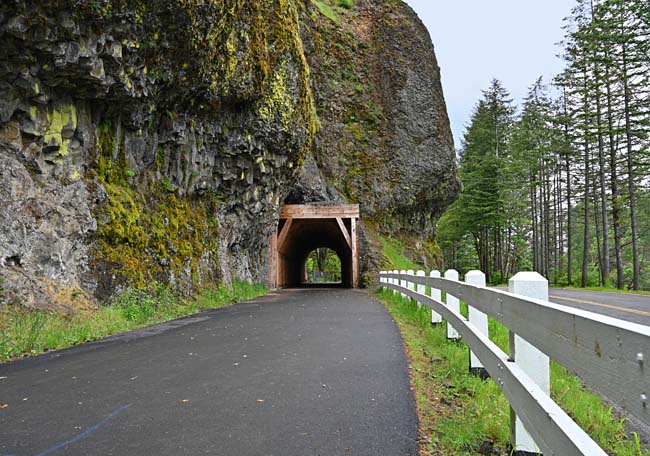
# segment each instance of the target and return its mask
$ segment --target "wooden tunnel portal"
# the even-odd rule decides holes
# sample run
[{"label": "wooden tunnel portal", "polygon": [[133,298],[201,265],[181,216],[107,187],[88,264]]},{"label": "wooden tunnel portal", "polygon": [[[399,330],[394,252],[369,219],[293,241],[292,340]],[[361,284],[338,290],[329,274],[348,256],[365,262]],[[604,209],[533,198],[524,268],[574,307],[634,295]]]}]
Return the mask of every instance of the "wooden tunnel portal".
[{"label": "wooden tunnel portal", "polygon": [[317,248],[330,248],[337,254],[341,262],[341,287],[354,288],[358,286],[358,245],[357,224],[359,217],[359,205],[286,205],[281,208],[278,227],[270,237],[270,256],[269,279],[271,288],[299,287],[307,282],[306,264],[309,254]]}]

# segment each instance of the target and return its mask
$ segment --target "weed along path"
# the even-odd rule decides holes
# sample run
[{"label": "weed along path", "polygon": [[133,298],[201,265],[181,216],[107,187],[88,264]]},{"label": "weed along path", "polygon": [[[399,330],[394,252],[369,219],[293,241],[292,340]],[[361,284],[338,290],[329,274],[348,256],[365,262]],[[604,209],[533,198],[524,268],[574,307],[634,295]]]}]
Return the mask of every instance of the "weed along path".
[{"label": "weed along path", "polygon": [[365,293],[352,290],[292,290],[113,337],[106,340],[0,366],[0,456],[91,455],[276,455],[281,456],[334,455],[417,455],[418,424],[413,396],[410,390],[407,363],[398,329],[383,306]]}]

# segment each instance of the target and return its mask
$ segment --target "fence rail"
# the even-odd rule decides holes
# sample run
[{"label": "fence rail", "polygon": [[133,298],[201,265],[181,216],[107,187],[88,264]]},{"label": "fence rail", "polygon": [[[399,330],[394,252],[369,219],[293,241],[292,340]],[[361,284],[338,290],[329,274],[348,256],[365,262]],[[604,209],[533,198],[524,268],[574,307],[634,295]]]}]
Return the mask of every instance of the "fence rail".
[{"label": "fence rail", "polygon": [[[646,396],[650,393],[650,366],[646,366],[650,352],[650,327],[548,302],[547,298],[538,299],[443,278],[436,271],[428,276],[421,272],[403,271],[381,271],[380,284],[431,308],[433,321],[439,313],[461,335],[487,372],[500,387],[533,442],[527,442],[526,437],[518,438],[515,428],[513,445],[517,451],[532,452],[540,450],[547,455],[605,455],[605,453],[549,396],[548,380],[536,378],[535,370],[531,371],[525,344],[529,344],[580,377],[587,387],[614,403],[642,425],[650,427],[650,405]],[[483,326],[472,323],[472,314],[485,313],[511,330],[511,357],[507,355],[492,342]],[[457,309],[454,298],[464,301],[470,309],[469,322]],[[440,299],[440,290],[446,292],[447,300],[454,303],[451,307]],[[511,290],[517,289],[517,275],[511,283]],[[431,290],[428,296],[424,291],[426,286]],[[537,274],[542,279],[547,291],[547,282]],[[455,279],[456,275],[444,274]]]}]

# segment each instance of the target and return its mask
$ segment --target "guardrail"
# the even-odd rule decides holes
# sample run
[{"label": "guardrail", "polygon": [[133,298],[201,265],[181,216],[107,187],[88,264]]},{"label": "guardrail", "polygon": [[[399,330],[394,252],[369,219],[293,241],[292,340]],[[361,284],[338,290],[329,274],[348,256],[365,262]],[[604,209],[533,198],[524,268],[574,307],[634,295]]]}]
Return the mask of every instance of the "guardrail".
[{"label": "guardrail", "polygon": [[[480,374],[488,374],[499,386],[510,403],[513,415],[511,430],[513,446],[516,452],[562,456],[575,455],[593,456],[606,454],[550,397],[549,357],[580,377],[585,385],[622,409],[631,420],[644,427],[650,426],[650,358],[650,327],[548,302],[548,281],[535,272],[521,272],[510,279],[508,292],[486,288],[484,274],[478,270],[467,273],[465,283],[458,281],[458,272],[449,269],[441,279],[439,271],[432,271],[428,277],[423,271],[394,271],[380,272],[380,284],[431,308],[433,324],[441,322],[441,317],[447,320],[449,338],[463,337],[470,349],[470,369]],[[510,333],[510,357],[489,339],[487,315],[509,328]],[[459,299],[468,305],[468,319],[460,313]],[[441,300],[441,291],[446,292],[446,303]]]}]

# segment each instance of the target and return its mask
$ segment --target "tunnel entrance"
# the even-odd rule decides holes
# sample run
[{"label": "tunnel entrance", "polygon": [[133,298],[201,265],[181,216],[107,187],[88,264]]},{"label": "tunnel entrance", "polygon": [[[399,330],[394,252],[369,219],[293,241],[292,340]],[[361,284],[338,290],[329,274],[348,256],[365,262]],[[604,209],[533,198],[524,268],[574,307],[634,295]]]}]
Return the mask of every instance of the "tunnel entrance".
[{"label": "tunnel entrance", "polygon": [[299,287],[308,284],[307,265],[309,254],[318,248],[328,248],[334,251],[340,260],[341,287],[353,288],[358,286],[358,247],[357,224],[359,216],[359,205],[284,205],[281,210],[278,227],[270,237],[270,257],[269,280],[271,288]]},{"label": "tunnel entrance", "polygon": [[332,285],[341,284],[341,262],[336,252],[326,247],[322,247],[314,250],[308,256],[306,266],[307,273],[306,278],[306,284],[315,285],[321,284],[326,285]]}]

